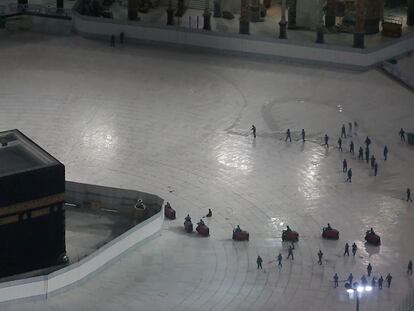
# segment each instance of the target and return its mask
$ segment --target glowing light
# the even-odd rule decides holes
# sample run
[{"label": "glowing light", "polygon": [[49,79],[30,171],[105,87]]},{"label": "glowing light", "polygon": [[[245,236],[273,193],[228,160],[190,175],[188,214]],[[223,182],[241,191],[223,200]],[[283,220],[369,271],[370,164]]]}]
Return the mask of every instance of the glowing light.
[{"label": "glowing light", "polygon": [[358,291],[356,292],[360,292],[360,293],[364,291],[364,287],[362,286],[358,286],[356,290]]},{"label": "glowing light", "polygon": [[279,232],[283,226],[284,225],[284,221],[280,220],[282,219],[278,217],[274,217],[270,218],[269,226],[272,231],[274,230]]},{"label": "glowing light", "polygon": [[229,169],[236,169],[235,173],[239,172],[246,173],[250,173],[253,165],[251,157],[251,146],[241,142],[235,141],[230,138],[220,142],[222,143],[215,148],[215,156],[218,162],[224,166]]},{"label": "glowing light", "polygon": [[324,153],[320,150],[315,148],[309,158],[309,163],[302,173],[301,171],[301,177],[303,181],[301,185],[298,190],[300,191],[307,200],[312,200],[319,199],[321,195],[320,190],[320,183],[319,179],[320,169],[321,162],[324,157]]},{"label": "glowing light", "polygon": [[354,290],[352,289],[348,289],[346,290],[349,294],[353,294],[354,292]]},{"label": "glowing light", "polygon": [[372,289],[372,286],[366,286],[365,289],[365,291],[369,292],[372,291],[373,287]]}]

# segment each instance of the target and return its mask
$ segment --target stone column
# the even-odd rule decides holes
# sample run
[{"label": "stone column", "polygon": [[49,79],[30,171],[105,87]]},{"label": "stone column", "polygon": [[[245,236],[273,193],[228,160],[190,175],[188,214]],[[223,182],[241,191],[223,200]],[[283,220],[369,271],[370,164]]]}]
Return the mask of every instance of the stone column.
[{"label": "stone column", "polygon": [[364,27],[365,21],[364,23],[365,0],[356,0],[355,3],[356,15],[356,19],[354,33],[354,38],[353,47],[356,48],[364,48]]},{"label": "stone column", "polygon": [[279,38],[282,39],[287,39],[286,26],[287,25],[286,18],[286,0],[282,0],[281,11],[281,20],[279,23]]},{"label": "stone column", "polygon": [[128,0],[128,20],[138,20],[138,0]]},{"label": "stone column", "polygon": [[[320,25],[317,27],[316,35],[317,33],[316,42],[316,43],[323,44],[324,42],[324,28],[323,13],[321,9],[319,12]],[[326,20],[325,21],[326,23]]]},{"label": "stone column", "polygon": [[260,1],[258,0],[250,0],[250,21],[253,22],[259,22],[260,20]]},{"label": "stone column", "polygon": [[222,17],[221,6],[221,1],[219,0],[214,0],[214,10],[213,17]]},{"label": "stone column", "polygon": [[328,28],[335,26],[336,22],[336,16],[335,12],[336,0],[327,0],[326,9],[325,22],[325,26]]},{"label": "stone column", "polygon": [[18,8],[23,10],[28,4],[28,0],[18,0],[17,3],[18,4]]},{"label": "stone column", "polygon": [[208,7],[204,11],[203,15],[204,21],[203,29],[206,30],[210,31],[211,29],[211,13]]},{"label": "stone column", "polygon": [[385,0],[380,0],[380,20],[383,21],[384,19],[384,14]]},{"label": "stone column", "polygon": [[167,25],[174,25],[174,9],[172,8],[172,4],[170,0],[169,3],[167,10],[166,9],[167,15]]},{"label": "stone column", "polygon": [[59,9],[63,9],[64,7],[64,1],[62,0],[56,0],[56,8]]},{"label": "stone column", "polygon": [[240,20],[239,21],[239,33],[242,34],[248,34],[250,33],[249,28],[249,9],[248,0],[241,0]]},{"label": "stone column", "polygon": [[365,0],[365,10],[364,25],[365,33],[368,34],[374,34],[379,32],[379,26],[381,14],[381,1],[377,0]]},{"label": "stone column", "polygon": [[[0,16],[0,29],[4,29],[6,24],[6,18],[2,16]],[[0,33],[1,35],[1,30]]]},{"label": "stone column", "polygon": [[296,29],[296,6],[297,0],[289,0],[288,3],[288,29]]},{"label": "stone column", "polygon": [[407,25],[411,25],[410,26],[414,25],[414,0],[408,0],[407,17]]},{"label": "stone column", "polygon": [[177,5],[177,9],[176,16],[181,17],[182,17],[185,11],[185,9],[184,0],[178,0]]}]

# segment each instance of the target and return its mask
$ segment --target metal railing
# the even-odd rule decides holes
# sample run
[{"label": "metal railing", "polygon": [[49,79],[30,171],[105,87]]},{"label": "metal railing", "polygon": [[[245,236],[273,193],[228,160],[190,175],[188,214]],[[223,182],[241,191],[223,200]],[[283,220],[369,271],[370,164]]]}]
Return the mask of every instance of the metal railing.
[{"label": "metal railing", "polygon": [[54,7],[46,6],[35,4],[22,4],[10,3],[7,5],[3,5],[0,11],[0,15],[9,16],[21,14],[34,15],[39,16],[60,18],[71,19],[71,9],[58,8]]}]

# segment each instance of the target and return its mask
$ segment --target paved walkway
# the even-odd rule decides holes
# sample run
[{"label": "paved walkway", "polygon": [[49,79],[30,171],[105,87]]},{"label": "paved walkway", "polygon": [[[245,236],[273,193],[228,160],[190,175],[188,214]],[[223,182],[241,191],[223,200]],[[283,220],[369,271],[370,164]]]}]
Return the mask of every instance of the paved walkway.
[{"label": "paved walkway", "polygon": [[[242,60],[237,58],[182,53],[133,46],[110,48],[106,43],[85,40],[77,37],[64,38],[29,35],[13,35],[1,39],[9,44],[0,46],[0,131],[18,127],[66,165],[67,180],[142,190],[162,196],[177,210],[177,221],[166,221],[160,237],[132,251],[115,264],[80,286],[50,297],[45,301],[6,304],[1,310],[66,310],[304,310],[351,310],[355,303],[344,290],[342,282],[337,290],[333,288],[332,278],[335,271],[343,281],[351,271],[358,279],[366,270],[366,265],[371,262],[375,276],[391,273],[394,277],[391,289],[377,290],[361,298],[361,310],[392,310],[412,287],[413,279],[404,273],[409,259],[413,259],[414,205],[403,201],[407,184],[413,189],[413,149],[399,142],[398,131],[400,127],[413,130],[414,95],[376,70],[363,73]],[[340,153],[336,148],[324,149],[320,140],[327,131],[334,146],[342,123],[356,121],[359,125],[354,141],[357,149],[368,134],[373,140],[372,151],[379,160],[379,175],[374,177],[365,163],[359,162],[347,152]],[[205,238],[183,233],[183,219],[188,212],[196,220],[206,213],[212,207],[213,217],[207,221],[212,236]],[[286,260],[288,246],[280,242],[281,231],[287,224],[300,232],[300,241],[296,245],[294,262]],[[382,245],[378,247],[365,246],[363,238],[365,230],[372,227],[382,236]],[[340,230],[340,241],[325,241],[320,238],[321,228],[328,223]],[[250,232],[250,242],[235,243],[231,239],[232,228],[238,224]],[[346,157],[354,172],[353,183],[346,183],[341,164]],[[342,253],[345,242],[358,244],[357,256],[343,258]],[[285,144],[283,134],[288,127],[292,130],[294,141]],[[308,141],[303,144],[297,139],[301,128],[307,129]],[[385,163],[381,158],[384,143],[390,148],[389,160]],[[259,253],[263,259],[263,271],[256,271],[256,258]],[[283,267],[278,269],[274,261],[280,251],[283,255]],[[325,253],[323,265],[317,265],[317,253],[320,248]],[[253,123],[259,130],[255,141],[248,132]]]}]

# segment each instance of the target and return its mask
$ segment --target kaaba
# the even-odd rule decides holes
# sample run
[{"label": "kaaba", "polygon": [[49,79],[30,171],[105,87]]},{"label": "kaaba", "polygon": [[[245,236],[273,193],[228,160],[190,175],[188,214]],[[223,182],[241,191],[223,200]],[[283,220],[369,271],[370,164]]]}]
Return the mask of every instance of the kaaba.
[{"label": "kaaba", "polygon": [[0,132],[0,267],[0,277],[41,269],[61,263],[66,257],[65,234],[65,211],[64,204],[65,182],[65,166],[17,129],[8,131]]}]

